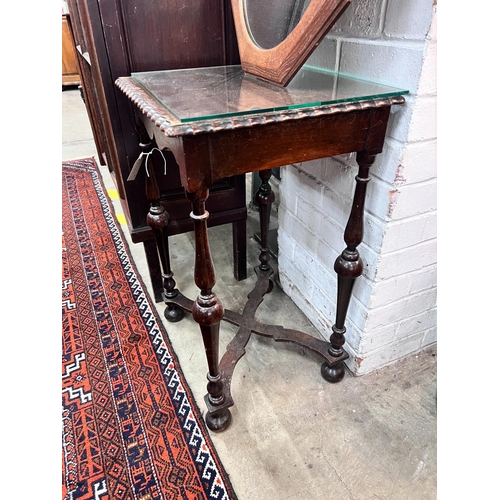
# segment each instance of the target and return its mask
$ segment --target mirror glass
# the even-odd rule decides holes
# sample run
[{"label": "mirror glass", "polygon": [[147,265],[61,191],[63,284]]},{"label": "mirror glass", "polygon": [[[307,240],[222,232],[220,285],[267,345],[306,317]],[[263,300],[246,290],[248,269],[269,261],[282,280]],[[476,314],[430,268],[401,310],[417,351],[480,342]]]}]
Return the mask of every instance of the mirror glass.
[{"label": "mirror glass", "polygon": [[270,49],[275,47],[285,40],[298,23],[310,2],[310,0],[243,0],[245,17],[248,31],[256,45],[263,49]]},{"label": "mirror glass", "polygon": [[286,86],[325,36],[352,0],[231,0],[232,9],[242,68],[248,74],[281,86]]}]

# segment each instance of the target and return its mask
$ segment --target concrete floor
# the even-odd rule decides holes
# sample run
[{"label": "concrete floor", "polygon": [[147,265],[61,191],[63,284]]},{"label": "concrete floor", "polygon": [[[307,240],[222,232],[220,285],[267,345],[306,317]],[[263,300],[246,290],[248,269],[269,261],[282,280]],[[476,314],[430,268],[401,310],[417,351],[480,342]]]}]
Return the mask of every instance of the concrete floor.
[{"label": "concrete floor", "polygon": [[[254,336],[247,345],[247,353],[239,362],[234,373],[232,388],[235,405],[232,409],[233,423],[227,431],[211,436],[240,500],[323,500],[327,498],[360,500],[377,499],[429,500],[437,497],[436,422],[436,349],[432,348],[362,377],[355,377],[348,372],[340,384],[328,384],[320,375],[321,358],[299,347]],[[252,268],[258,261],[259,248],[252,236],[256,230],[256,213],[251,209],[248,224],[248,279],[238,284],[232,276],[231,226],[209,229],[209,236],[217,273],[216,292],[227,308],[240,311],[254,283]],[[197,326],[189,316],[177,324],[164,323],[187,380],[201,409],[205,410],[203,399],[206,389],[206,364],[202,342]],[[78,90],[66,90],[62,92],[63,105],[62,160],[97,156],[83,101]],[[308,320],[285,294],[276,286],[258,310],[258,320],[294,328],[319,336]],[[170,238],[172,267],[178,287],[190,298],[196,298],[196,289],[193,283],[193,236],[189,233]],[[126,225],[123,229],[129,243],[132,256],[148,288],[150,282],[142,246],[131,243]],[[221,332],[221,353],[234,334],[235,328],[223,321]],[[101,167],[107,189],[116,189],[105,167]],[[123,213],[119,200],[113,200],[116,212]],[[163,319],[163,304],[157,304],[158,311]]]}]

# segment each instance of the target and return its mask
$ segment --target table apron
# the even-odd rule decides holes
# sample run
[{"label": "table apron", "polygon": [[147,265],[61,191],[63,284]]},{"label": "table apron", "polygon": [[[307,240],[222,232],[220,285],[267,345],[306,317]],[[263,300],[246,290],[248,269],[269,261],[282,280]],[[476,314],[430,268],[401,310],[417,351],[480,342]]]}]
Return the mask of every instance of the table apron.
[{"label": "table apron", "polygon": [[382,151],[387,123],[390,112],[390,106],[352,111],[332,115],[311,117],[230,130],[179,137],[167,137],[156,127],[154,132],[158,147],[171,149],[179,165],[182,183],[188,193],[203,189],[210,189],[213,182],[219,179],[248,172],[259,171],[326,157],[363,151],[376,155]]}]

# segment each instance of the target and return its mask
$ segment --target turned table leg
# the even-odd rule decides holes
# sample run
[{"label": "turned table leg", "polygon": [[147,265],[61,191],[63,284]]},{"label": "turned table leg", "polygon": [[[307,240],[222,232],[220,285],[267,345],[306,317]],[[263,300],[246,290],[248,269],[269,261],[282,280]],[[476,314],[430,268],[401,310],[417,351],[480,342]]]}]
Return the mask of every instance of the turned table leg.
[{"label": "turned table leg", "polygon": [[[355,279],[362,274],[363,264],[357,249],[363,238],[363,218],[367,184],[369,180],[369,170],[375,159],[375,155],[371,155],[361,151],[357,156],[357,161],[359,168],[356,178],[356,186],[351,211],[344,234],[344,240],[347,246],[335,262],[334,269],[338,276],[338,286],[336,320],[332,329],[333,333],[330,337],[330,344],[329,352],[332,356],[340,358],[344,353],[343,346],[345,342],[345,321]],[[344,364],[340,361],[331,363],[325,362],[320,369],[325,380],[335,383],[343,379],[345,372]]]},{"label": "turned table leg", "polygon": [[160,195],[154,174],[154,169],[150,168],[149,176],[146,176],[146,194],[151,203],[146,219],[148,226],[152,229],[154,234],[162,269],[163,287],[163,299],[165,303],[165,318],[172,323],[179,321],[184,317],[184,311],[179,307],[169,302],[176,297],[178,293],[170,264],[170,255],[168,247],[168,224],[170,217],[160,201]]},{"label": "turned table leg", "polygon": [[208,408],[206,419],[207,426],[213,431],[223,431],[229,427],[232,418],[229,408],[219,408],[225,401],[223,390],[223,384],[219,367],[219,336],[220,322],[224,315],[224,309],[220,300],[212,290],[216,281],[215,271],[209,247],[207,225],[208,213],[205,209],[205,202],[208,197],[208,190],[203,190],[193,193],[186,193],[192,205],[192,211],[190,215],[194,223],[195,244],[196,256],[195,260],[194,277],[195,282],[200,291],[193,305],[192,312],[193,319],[200,325],[209,370],[207,377],[208,381],[207,388],[208,394],[204,397]]},{"label": "turned table leg", "polygon": [[[150,167],[146,169],[146,197],[150,203],[150,207],[147,217],[147,223],[153,232],[162,269],[163,289],[163,299],[166,305],[164,313],[166,319],[171,322],[177,322],[181,320],[185,314],[183,310],[169,301],[177,297],[178,292],[171,268],[170,262],[168,240],[168,232],[169,214],[161,204],[160,195],[160,191],[156,180],[154,168],[151,161]],[[153,148],[153,143],[140,143],[141,150],[145,153],[149,153]]]},{"label": "turned table leg", "polygon": [[[162,297],[166,305],[164,314],[167,320],[171,322],[181,321],[185,314],[183,310],[168,300],[178,297],[178,292],[170,264],[168,241],[168,231],[169,215],[161,203],[161,195],[156,179],[153,161],[148,161],[149,157],[157,149],[155,140],[150,138],[141,119],[136,115],[135,120],[135,128],[140,140],[141,155],[133,166],[134,177],[144,161],[146,196],[151,205],[146,219],[148,226],[153,230],[157,253],[159,257],[162,269],[163,290]],[[154,258],[149,244],[145,243],[146,255],[151,273]],[[151,275],[156,300],[156,281],[154,271]]]},{"label": "turned table leg", "polygon": [[[270,257],[268,247],[268,238],[272,205],[275,200],[275,195],[269,182],[269,180],[272,174],[272,170],[267,170],[259,171],[259,175],[262,181],[261,185],[255,195],[255,202],[259,210],[259,215],[261,242],[261,251],[259,257],[260,264],[258,267],[259,270],[268,274],[269,278],[273,275],[273,271],[269,263]],[[269,284],[268,293],[273,289],[273,281],[269,279]]]}]

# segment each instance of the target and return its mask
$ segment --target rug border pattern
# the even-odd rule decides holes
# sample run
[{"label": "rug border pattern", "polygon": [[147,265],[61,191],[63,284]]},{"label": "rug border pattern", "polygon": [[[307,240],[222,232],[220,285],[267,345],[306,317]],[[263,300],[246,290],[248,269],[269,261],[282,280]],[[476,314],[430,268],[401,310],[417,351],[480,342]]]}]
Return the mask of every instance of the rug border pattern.
[{"label": "rug border pattern", "polygon": [[153,349],[165,380],[166,387],[170,392],[172,400],[176,400],[180,402],[179,414],[185,417],[184,421],[178,420],[194,463],[201,464],[203,469],[200,475],[200,481],[208,481],[210,485],[209,497],[220,500],[237,499],[227,474],[223,468],[205,427],[205,434],[201,427],[205,425],[202,419],[200,411],[193,397],[182,373],[179,362],[175,354],[165,341],[168,335],[151,303],[149,296],[138,272],[129,254],[128,244],[123,236],[121,227],[116,223],[111,201],[103,188],[102,175],[93,157],[79,160],[63,161],[63,168],[80,171],[85,170],[89,172],[116,250],[120,263],[130,285],[132,294],[150,338]]}]

